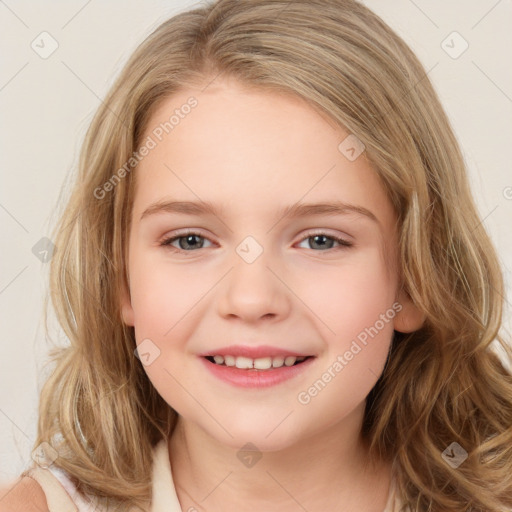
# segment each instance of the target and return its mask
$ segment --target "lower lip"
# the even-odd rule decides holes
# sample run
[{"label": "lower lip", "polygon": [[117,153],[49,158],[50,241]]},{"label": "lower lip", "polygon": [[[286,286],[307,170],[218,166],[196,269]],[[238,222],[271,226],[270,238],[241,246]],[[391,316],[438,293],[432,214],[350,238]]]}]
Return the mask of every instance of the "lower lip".
[{"label": "lower lip", "polygon": [[206,367],[213,375],[222,380],[236,386],[246,388],[262,388],[274,386],[292,378],[300,374],[308,368],[315,358],[310,357],[299,364],[290,367],[284,366],[270,370],[241,369],[234,367],[230,367],[223,365],[218,365],[209,361],[204,357],[200,357]]}]

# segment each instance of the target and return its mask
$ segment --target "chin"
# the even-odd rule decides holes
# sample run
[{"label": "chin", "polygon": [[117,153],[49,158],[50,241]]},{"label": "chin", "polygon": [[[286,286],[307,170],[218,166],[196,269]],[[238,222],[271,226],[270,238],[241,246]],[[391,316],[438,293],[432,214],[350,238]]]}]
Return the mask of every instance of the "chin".
[{"label": "chin", "polygon": [[227,434],[223,429],[217,429],[212,426],[214,431],[209,430],[209,434],[216,438],[219,442],[236,450],[239,450],[249,443],[253,445],[261,452],[271,452],[284,450],[290,447],[300,440],[297,432],[295,436],[290,430],[285,428],[283,424],[279,424],[282,419],[278,421],[272,422],[267,421],[253,422],[228,423],[227,429],[231,435]]}]

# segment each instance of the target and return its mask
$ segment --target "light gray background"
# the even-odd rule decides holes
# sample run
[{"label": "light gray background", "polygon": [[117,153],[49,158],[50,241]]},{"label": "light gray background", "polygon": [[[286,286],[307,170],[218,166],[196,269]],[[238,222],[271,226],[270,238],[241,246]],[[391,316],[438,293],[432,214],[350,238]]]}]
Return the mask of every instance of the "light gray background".
[{"label": "light gray background", "polygon": [[[0,482],[15,478],[30,462],[30,449],[36,434],[38,394],[45,377],[43,369],[47,352],[42,322],[42,302],[47,290],[47,265],[33,256],[32,247],[47,234],[56,217],[59,196],[77,162],[78,150],[92,116],[126,59],[145,36],[171,15],[198,3],[190,1],[116,1],[83,0],[47,2],[0,0],[0,39],[2,47],[2,64],[0,72],[1,144],[0,152],[1,164],[0,214],[2,262],[0,273],[0,295],[2,343],[0,381]],[[364,0],[366,4],[393,27],[414,50],[424,65],[447,111],[462,146],[482,221],[490,233],[500,254],[508,290],[505,328],[510,333],[512,248],[510,229],[512,214],[512,177],[509,152],[512,132],[512,68],[510,64],[512,44],[512,0],[414,0]],[[48,31],[60,46],[52,55],[43,60],[30,45],[44,31]],[[455,30],[469,43],[468,49],[455,60],[440,45]],[[460,49],[461,40],[456,37],[444,43]],[[58,329],[52,328],[53,339],[65,341]]]}]

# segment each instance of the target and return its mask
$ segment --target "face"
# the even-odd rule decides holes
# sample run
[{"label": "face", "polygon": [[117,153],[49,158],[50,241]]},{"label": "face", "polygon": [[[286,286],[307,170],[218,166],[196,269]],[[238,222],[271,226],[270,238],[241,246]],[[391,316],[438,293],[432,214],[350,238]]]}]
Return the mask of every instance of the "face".
[{"label": "face", "polygon": [[[360,408],[383,370],[394,329],[405,332],[418,328],[422,321],[405,296],[398,295],[396,214],[364,152],[358,157],[345,139],[349,135],[295,96],[246,89],[235,81],[216,81],[203,92],[198,89],[182,90],[164,102],[150,119],[144,141],[148,136],[156,143],[137,166],[128,258],[129,292],[122,295],[122,312],[125,323],[133,326],[145,371],[160,395],[182,418],[224,444],[238,449],[250,440],[262,451],[281,449],[336,426]],[[161,130],[177,108],[181,114],[169,134]],[[182,108],[192,95],[198,102],[194,108]],[[213,209],[202,211],[189,203],[210,204]],[[336,204],[338,208],[303,206]],[[238,368],[256,364],[258,368]]]}]

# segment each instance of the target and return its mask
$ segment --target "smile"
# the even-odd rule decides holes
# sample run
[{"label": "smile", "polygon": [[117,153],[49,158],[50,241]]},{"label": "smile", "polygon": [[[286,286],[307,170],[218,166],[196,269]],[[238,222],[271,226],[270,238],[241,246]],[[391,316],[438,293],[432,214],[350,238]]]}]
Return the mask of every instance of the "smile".
[{"label": "smile", "polygon": [[305,372],[310,365],[316,360],[315,356],[284,356],[262,357],[254,359],[243,356],[217,355],[215,356],[203,356],[199,358],[209,372],[218,379],[232,386],[243,388],[265,388],[275,386],[296,377]]},{"label": "smile", "polygon": [[282,357],[284,356],[266,357],[254,359],[248,357],[240,356],[236,357],[231,355],[222,356],[222,355],[206,356],[206,358],[211,362],[221,366],[234,367],[242,369],[270,370],[276,368],[280,368],[284,366],[289,367],[299,364],[311,356],[304,356],[298,357],[292,356]]}]

